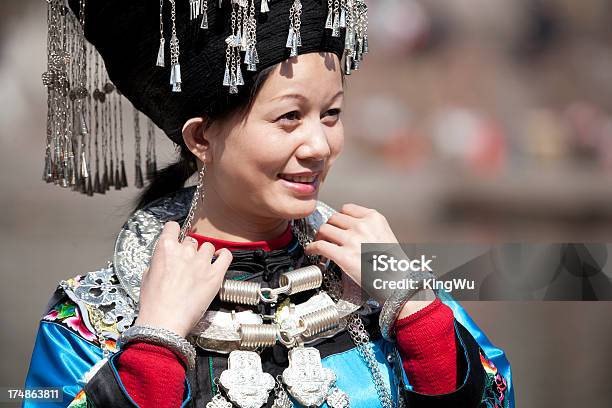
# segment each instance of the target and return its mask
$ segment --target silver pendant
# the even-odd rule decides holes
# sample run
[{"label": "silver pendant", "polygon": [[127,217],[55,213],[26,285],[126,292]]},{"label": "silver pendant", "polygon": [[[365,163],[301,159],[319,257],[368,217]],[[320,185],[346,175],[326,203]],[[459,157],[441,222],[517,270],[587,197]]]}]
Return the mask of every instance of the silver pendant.
[{"label": "silver pendant", "polygon": [[271,408],[294,408],[294,406],[288,395],[280,383],[277,383],[275,390],[275,398],[273,404]]},{"label": "silver pendant", "polygon": [[325,400],[329,394],[331,388],[336,381],[336,377],[333,371],[322,366],[320,354],[316,348],[312,347],[298,347],[290,350],[288,355],[289,361],[289,367],[283,371],[282,379],[287,386],[289,393],[301,404],[307,406],[320,406]]},{"label": "silver pendant", "polygon": [[228,363],[228,369],[222,372],[219,380],[221,385],[227,390],[227,394],[231,401],[242,408],[259,408],[267,401],[269,393],[274,387],[275,383],[274,378],[268,373],[263,373],[260,356],[256,353],[251,351],[234,350],[229,354]]},{"label": "silver pendant", "polygon": [[206,408],[232,408],[232,404],[225,399],[220,393],[217,393],[212,399],[211,401],[206,404]]},{"label": "silver pendant", "polygon": [[331,408],[350,408],[349,398],[347,394],[336,387],[334,388],[327,397],[326,401],[328,406]]}]

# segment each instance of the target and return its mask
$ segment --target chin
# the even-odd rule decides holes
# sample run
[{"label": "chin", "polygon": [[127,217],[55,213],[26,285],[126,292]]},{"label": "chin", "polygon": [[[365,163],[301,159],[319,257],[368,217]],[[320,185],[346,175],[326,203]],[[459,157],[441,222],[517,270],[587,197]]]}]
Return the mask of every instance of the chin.
[{"label": "chin", "polygon": [[315,210],[317,202],[317,197],[315,196],[308,199],[295,199],[288,200],[286,205],[283,206],[283,208],[278,208],[278,213],[282,215],[282,218],[289,220],[303,218],[309,215]]}]

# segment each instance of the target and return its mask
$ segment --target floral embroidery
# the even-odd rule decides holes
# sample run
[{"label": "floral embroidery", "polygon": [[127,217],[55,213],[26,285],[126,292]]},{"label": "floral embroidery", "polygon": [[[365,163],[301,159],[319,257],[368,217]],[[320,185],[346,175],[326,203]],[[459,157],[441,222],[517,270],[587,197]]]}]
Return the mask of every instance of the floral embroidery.
[{"label": "floral embroidery", "polygon": [[481,407],[485,408],[508,408],[508,401],[506,397],[507,384],[506,380],[498,371],[493,362],[486,358],[481,350],[480,355],[480,359],[486,374],[486,382]]},{"label": "floral embroidery", "polygon": [[81,318],[79,308],[73,303],[67,301],[56,305],[56,306],[43,317],[43,320],[54,321],[62,324],[88,341],[97,342],[97,338],[87,327]]},{"label": "floral embroidery", "polygon": [[80,390],[72,401],[68,406],[68,408],[86,408],[87,406],[87,399],[84,390]]},{"label": "floral embroidery", "polygon": [[106,339],[105,337],[104,342],[109,352],[114,353],[118,351],[118,348],[115,340],[107,338]]}]

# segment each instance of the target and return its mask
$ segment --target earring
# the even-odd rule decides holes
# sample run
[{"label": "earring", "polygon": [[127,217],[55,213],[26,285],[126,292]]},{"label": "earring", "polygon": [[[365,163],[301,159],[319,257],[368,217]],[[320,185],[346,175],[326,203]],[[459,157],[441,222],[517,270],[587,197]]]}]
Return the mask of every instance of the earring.
[{"label": "earring", "polygon": [[191,224],[197,207],[198,201],[201,196],[201,201],[203,204],[204,192],[204,180],[206,169],[206,164],[204,163],[200,171],[197,185],[192,200],[189,211],[187,217],[184,222],[180,232],[179,238],[179,242],[182,243],[185,237],[191,230]]}]

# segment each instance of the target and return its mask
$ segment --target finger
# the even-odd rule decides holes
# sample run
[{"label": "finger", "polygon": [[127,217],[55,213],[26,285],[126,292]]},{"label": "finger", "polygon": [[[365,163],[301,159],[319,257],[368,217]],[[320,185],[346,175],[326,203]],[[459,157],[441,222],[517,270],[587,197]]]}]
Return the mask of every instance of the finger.
[{"label": "finger", "polygon": [[178,238],[180,231],[180,225],[175,221],[169,221],[164,224],[160,237],[161,236],[167,236],[174,237]]},{"label": "finger", "polygon": [[354,217],[339,212],[335,212],[327,221],[327,224],[329,224],[345,230],[350,228],[354,222]]},{"label": "finger", "polygon": [[219,275],[224,276],[233,258],[231,251],[226,248],[223,248],[215,253],[217,257],[212,265],[214,272]]},{"label": "finger", "polygon": [[181,244],[182,245],[193,249],[197,251],[199,246],[198,240],[194,238],[189,236],[186,236]]},{"label": "finger", "polygon": [[352,203],[348,203],[343,205],[341,212],[347,215],[358,218],[363,218],[370,214],[372,211],[371,209]]},{"label": "finger", "polygon": [[323,224],[320,228],[315,237],[315,240],[322,240],[331,242],[341,246],[345,244],[346,242],[348,231],[329,224]]},{"label": "finger", "polygon": [[340,247],[336,244],[321,240],[310,243],[305,249],[305,253],[309,255],[320,255],[326,258],[336,261],[337,255],[340,249]]},{"label": "finger", "polygon": [[142,275],[141,280],[142,281],[146,278],[149,272],[150,268],[150,266],[147,266],[147,267],[144,271]]},{"label": "finger", "polygon": [[[218,257],[221,252],[222,252],[224,248],[221,248],[217,250],[214,253],[214,257]],[[230,252],[231,254],[231,251]]]},{"label": "finger", "polygon": [[204,260],[209,264],[215,250],[215,248],[213,244],[209,242],[204,242],[199,248],[197,252],[198,257],[203,259]]}]

